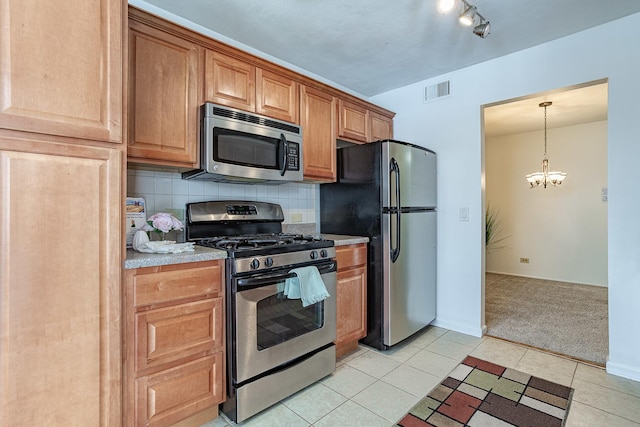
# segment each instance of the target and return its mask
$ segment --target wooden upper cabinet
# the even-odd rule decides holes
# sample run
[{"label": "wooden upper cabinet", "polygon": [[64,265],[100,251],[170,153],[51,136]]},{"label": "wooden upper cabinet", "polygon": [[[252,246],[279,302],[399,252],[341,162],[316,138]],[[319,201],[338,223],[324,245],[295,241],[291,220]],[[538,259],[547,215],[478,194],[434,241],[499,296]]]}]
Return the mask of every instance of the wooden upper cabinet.
[{"label": "wooden upper cabinet", "polygon": [[205,55],[205,100],[214,103],[244,110],[254,112],[256,104],[255,99],[255,91],[256,67],[247,63],[223,54],[210,50],[206,50]]},{"label": "wooden upper cabinet", "polygon": [[256,73],[256,112],[274,118],[293,123],[298,123],[299,100],[298,91],[298,83],[288,78],[275,73],[257,68]]},{"label": "wooden upper cabinet", "polygon": [[122,141],[122,72],[123,68],[122,49],[123,37],[122,24],[123,2],[106,0],[87,2],[20,0],[0,0],[0,26],[2,30],[0,56],[0,128],[118,143]]},{"label": "wooden upper cabinet", "polygon": [[205,54],[205,100],[210,102],[260,114],[292,123],[298,123],[299,100],[298,93],[298,83],[291,79],[270,71],[264,70],[249,63],[213,50],[207,50]]},{"label": "wooden upper cabinet", "polygon": [[365,143],[370,141],[369,111],[366,107],[354,103],[339,99],[338,112],[338,138],[343,138],[354,142]]},{"label": "wooden upper cabinet", "polygon": [[370,123],[371,129],[370,140],[373,141],[389,139],[393,139],[393,119],[389,117],[380,114],[370,110]]},{"label": "wooden upper cabinet", "polygon": [[148,26],[134,20],[129,21],[129,124],[128,156],[130,161],[142,161],[146,163],[191,167],[195,166],[197,162],[198,108],[198,69],[200,50],[198,46],[186,40]]},{"label": "wooden upper cabinet", "polygon": [[301,85],[300,90],[300,123],[303,129],[303,152],[304,176],[305,180],[331,182],[336,180],[336,136],[335,122],[336,98],[319,90]]}]

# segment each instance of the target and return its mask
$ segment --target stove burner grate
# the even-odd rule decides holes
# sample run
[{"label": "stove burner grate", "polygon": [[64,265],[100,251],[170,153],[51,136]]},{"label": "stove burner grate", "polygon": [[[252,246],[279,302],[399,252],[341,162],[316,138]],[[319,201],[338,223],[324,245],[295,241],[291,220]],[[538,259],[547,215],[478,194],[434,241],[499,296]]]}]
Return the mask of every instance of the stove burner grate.
[{"label": "stove burner grate", "polygon": [[265,248],[297,244],[301,244],[313,242],[324,241],[322,237],[297,234],[264,234],[250,235],[228,236],[220,236],[205,238],[198,242],[199,245],[225,250],[238,251],[245,249],[252,249]]}]

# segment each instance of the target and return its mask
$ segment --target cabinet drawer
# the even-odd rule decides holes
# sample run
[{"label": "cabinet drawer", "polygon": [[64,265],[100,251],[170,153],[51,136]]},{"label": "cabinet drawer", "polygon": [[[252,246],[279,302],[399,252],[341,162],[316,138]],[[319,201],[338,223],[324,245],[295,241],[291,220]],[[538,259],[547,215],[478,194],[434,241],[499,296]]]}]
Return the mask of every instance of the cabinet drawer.
[{"label": "cabinet drawer", "polygon": [[165,270],[136,274],[133,279],[134,283],[134,307],[155,304],[170,301],[216,293],[220,293],[222,289],[222,280],[223,268],[221,262],[207,266],[188,268],[186,263],[184,268],[165,271]]},{"label": "cabinet drawer", "polygon": [[336,249],[336,257],[339,271],[361,265],[366,265],[367,261],[367,244],[356,244],[354,245],[350,245],[338,247]]},{"label": "cabinet drawer", "polygon": [[199,354],[204,354],[223,347],[223,298],[215,298],[207,300],[189,303],[135,314],[135,359],[137,372],[153,367]]},{"label": "cabinet drawer", "polygon": [[151,375],[138,378],[135,382],[135,393],[138,404],[136,410],[135,426],[169,426],[200,411],[222,402],[224,398],[224,391],[225,387],[223,375],[224,369],[223,353],[219,352],[205,358]]}]

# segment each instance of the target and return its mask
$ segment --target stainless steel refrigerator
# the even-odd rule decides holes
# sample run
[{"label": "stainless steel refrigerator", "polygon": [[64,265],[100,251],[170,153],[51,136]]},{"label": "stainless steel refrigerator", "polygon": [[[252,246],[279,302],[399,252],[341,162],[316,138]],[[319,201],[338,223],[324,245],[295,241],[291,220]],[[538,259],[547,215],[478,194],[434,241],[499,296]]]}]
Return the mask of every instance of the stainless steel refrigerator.
[{"label": "stainless steel refrigerator", "polygon": [[320,208],[321,232],[326,233],[367,236],[370,240],[368,248],[367,335],[361,342],[380,349],[387,349],[422,329],[436,318],[436,153],[427,149],[401,141],[385,140],[367,144],[350,146],[338,150],[337,183],[320,185]]}]

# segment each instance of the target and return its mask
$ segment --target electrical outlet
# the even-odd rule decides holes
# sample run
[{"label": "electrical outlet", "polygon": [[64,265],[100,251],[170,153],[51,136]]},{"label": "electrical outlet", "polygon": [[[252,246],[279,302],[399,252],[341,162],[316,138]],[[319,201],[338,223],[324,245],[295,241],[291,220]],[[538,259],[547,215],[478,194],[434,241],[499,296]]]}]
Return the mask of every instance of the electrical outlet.
[{"label": "electrical outlet", "polygon": [[302,213],[298,212],[291,214],[291,219],[292,223],[301,223],[302,221]]},{"label": "electrical outlet", "polygon": [[520,258],[520,263],[530,264],[529,263],[529,258]]}]

